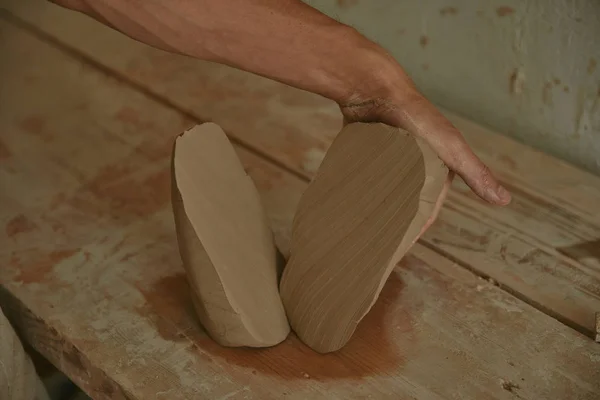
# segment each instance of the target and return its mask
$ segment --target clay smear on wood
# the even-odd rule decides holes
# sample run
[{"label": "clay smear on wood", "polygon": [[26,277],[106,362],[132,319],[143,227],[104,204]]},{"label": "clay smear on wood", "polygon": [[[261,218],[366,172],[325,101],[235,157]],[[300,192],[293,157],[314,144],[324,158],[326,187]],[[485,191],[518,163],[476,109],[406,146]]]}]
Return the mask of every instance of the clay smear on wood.
[{"label": "clay smear on wood", "polygon": [[180,252],[193,294],[194,304],[202,324],[213,339],[222,345],[259,347],[272,346],[284,340],[290,331],[278,290],[275,244],[258,193],[251,178],[247,176],[233,148],[221,128],[212,123],[205,123],[186,132],[176,139],[173,157],[173,206]]},{"label": "clay smear on wood", "polygon": [[283,273],[280,289],[284,305],[292,328],[304,342],[318,352],[329,352],[338,350],[348,342],[357,325],[374,304],[392,270],[414,242],[433,212],[449,172],[442,162],[427,145],[404,132],[383,124],[356,123],[346,126],[335,139],[327,153],[316,176],[301,198],[292,229],[291,257]]}]

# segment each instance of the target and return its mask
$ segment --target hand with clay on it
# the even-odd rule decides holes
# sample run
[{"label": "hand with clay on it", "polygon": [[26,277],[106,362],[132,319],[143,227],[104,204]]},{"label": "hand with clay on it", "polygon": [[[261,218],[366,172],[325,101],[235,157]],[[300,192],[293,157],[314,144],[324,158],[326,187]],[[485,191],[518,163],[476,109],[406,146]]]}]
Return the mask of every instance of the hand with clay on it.
[{"label": "hand with clay on it", "polygon": [[[412,134],[425,140],[452,172],[457,173],[479,197],[494,205],[507,205],[511,199],[509,192],[498,182],[489,169],[474,153],[461,134],[443,114],[417,90],[414,84],[398,64],[391,73],[384,74],[384,80],[374,77],[373,82],[360,88],[346,100],[339,103],[345,124],[352,122],[382,122],[405,130]],[[453,175],[450,174],[448,182],[451,182]],[[390,64],[396,64],[391,59]]]},{"label": "hand with clay on it", "polygon": [[[432,214],[430,216],[427,221],[418,234],[414,239],[411,244],[411,246],[419,240],[422,236],[435,221],[444,202],[447,196],[448,191],[452,183],[455,173],[453,170],[449,170],[448,174],[443,187],[435,203]],[[344,115],[343,122],[344,126],[352,122],[360,122],[358,121],[353,121],[347,117],[347,111],[342,107],[340,107]],[[374,122],[378,120],[368,120],[368,122]]]},{"label": "hand with clay on it", "polygon": [[339,104],[343,117],[344,125],[354,122],[382,122],[405,130],[425,140],[438,156],[450,169],[442,191],[438,197],[432,214],[413,242],[413,245],[436,220],[456,173],[461,177],[478,196],[490,203],[503,206],[510,202],[510,195],[493,176],[490,170],[472,151],[459,131],[423,96],[419,92],[402,70],[398,67],[401,78],[396,89],[392,83],[378,84],[362,89],[363,94],[355,95],[348,101]]},{"label": "hand with clay on it", "polygon": [[498,182],[489,169],[474,153],[462,135],[436,107],[422,95],[397,62],[389,55],[381,50],[387,62],[381,62],[381,68],[374,73],[372,79],[361,85],[345,99],[338,103],[344,118],[344,125],[353,122],[382,122],[405,130],[412,134],[425,140],[450,170],[443,190],[438,198],[432,215],[420,233],[417,239],[428,229],[435,220],[444,201],[455,174],[459,175],[478,196],[489,203],[497,205],[507,205],[511,199],[509,192]]},{"label": "hand with clay on it", "polygon": [[[403,129],[427,142],[449,169],[459,175],[476,194],[491,204],[504,205],[510,203],[510,195],[494,177],[486,165],[475,155],[458,130],[419,91],[400,65],[387,51],[352,28],[331,18],[300,0],[176,0],[153,1],[131,0],[52,0],[60,5],[85,13],[99,21],[137,40],[158,48],[200,59],[224,64],[287,84],[331,99],[338,104],[347,122],[381,122]],[[448,187],[453,174],[448,177]]]}]

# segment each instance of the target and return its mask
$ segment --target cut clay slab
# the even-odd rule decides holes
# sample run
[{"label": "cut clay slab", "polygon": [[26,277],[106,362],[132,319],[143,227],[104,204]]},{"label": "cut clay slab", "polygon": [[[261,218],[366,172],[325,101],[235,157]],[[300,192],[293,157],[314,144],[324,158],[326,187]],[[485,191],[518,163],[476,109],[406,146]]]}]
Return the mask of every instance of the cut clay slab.
[{"label": "cut clay slab", "polygon": [[427,144],[401,130],[382,124],[355,123],[346,126],[335,139],[327,153],[315,177],[301,198],[293,223],[290,258],[284,270],[280,286],[280,293],[292,328],[303,342],[318,352],[325,353],[338,350],[349,341],[358,324],[374,304],[392,270],[419,236],[423,228],[436,209],[448,178],[448,169]]},{"label": "cut clay slab", "polygon": [[244,169],[231,144],[219,126],[213,123],[205,123],[185,132],[177,138],[174,147],[172,165],[172,201],[180,253],[192,292],[194,305],[201,322],[209,335],[221,345],[233,347],[245,346],[254,347],[265,347],[277,344],[285,339],[290,330],[278,290],[278,278],[274,240],[255,185]]}]

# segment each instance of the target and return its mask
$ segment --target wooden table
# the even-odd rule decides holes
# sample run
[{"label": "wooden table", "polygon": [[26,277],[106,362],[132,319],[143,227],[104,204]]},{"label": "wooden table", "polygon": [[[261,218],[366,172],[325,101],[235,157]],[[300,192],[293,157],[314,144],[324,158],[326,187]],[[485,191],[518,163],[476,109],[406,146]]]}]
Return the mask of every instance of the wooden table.
[{"label": "wooden table", "polygon": [[321,356],[304,347],[293,334],[282,345],[262,350],[221,348],[208,338],[195,317],[176,245],[170,204],[169,159],[173,137],[191,125],[212,119],[226,130],[246,168],[259,189],[281,249],[287,252],[290,225],[297,201],[342,121],[334,104],[316,96],[225,67],[159,52],[124,37],[80,15],[62,10],[42,0],[7,1],[0,15],[0,186],[0,304],[22,337],[96,399],[600,399],[600,346],[593,341],[594,313],[600,310],[600,179],[448,112],[449,117],[513,193],[514,201],[508,208],[493,208],[478,201],[458,179],[437,222],[393,272],[377,303],[359,327],[352,341],[341,352]]}]

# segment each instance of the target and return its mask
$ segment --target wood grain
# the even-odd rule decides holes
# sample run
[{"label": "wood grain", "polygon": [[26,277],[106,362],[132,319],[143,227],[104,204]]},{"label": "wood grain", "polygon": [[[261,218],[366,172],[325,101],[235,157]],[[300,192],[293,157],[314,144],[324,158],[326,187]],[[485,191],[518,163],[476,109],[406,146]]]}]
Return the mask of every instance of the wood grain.
[{"label": "wood grain", "polygon": [[[493,170],[513,193],[513,202],[506,209],[489,206],[474,198],[460,179],[455,179],[452,192],[436,223],[421,241],[485,278],[491,278],[522,299],[592,338],[594,330],[594,314],[600,307],[600,256],[598,252],[600,236],[600,215],[597,210],[600,199],[600,178],[519,143],[445,110],[450,120],[459,128],[477,153]],[[268,158],[276,164],[302,178],[312,177],[325,151],[341,126],[342,120],[336,105],[322,98],[249,74],[211,63],[206,63],[156,50],[129,39],[81,15],[66,11],[40,0],[9,1],[4,7],[37,27],[33,28],[52,41],[57,40],[71,53],[147,93],[169,108],[176,108],[201,120],[218,122],[234,141]],[[477,250],[477,258],[453,244],[457,230],[466,235],[481,231],[484,250]],[[501,239],[486,228],[490,225],[503,227]],[[503,253],[521,262],[505,262]],[[450,207],[456,210],[449,218],[447,211]],[[233,109],[238,118],[231,118]]]},{"label": "wood grain", "polygon": [[[216,344],[203,331],[193,311],[189,289],[176,247],[175,230],[170,209],[170,154],[173,137],[196,122],[55,48],[6,20],[0,22],[0,51],[7,56],[0,69],[3,85],[0,95],[0,141],[7,154],[0,165],[0,221],[7,229],[0,232],[0,303],[22,336],[95,399],[362,399],[366,398],[471,399],[554,399],[559,398],[594,399],[600,388],[600,350],[595,343],[418,243],[393,272],[369,315],[361,322],[353,339],[341,352],[320,357],[292,336],[278,346],[268,349],[227,349]],[[244,148],[236,147],[244,167],[256,183],[281,247],[288,245],[293,212],[307,183]]]}]

